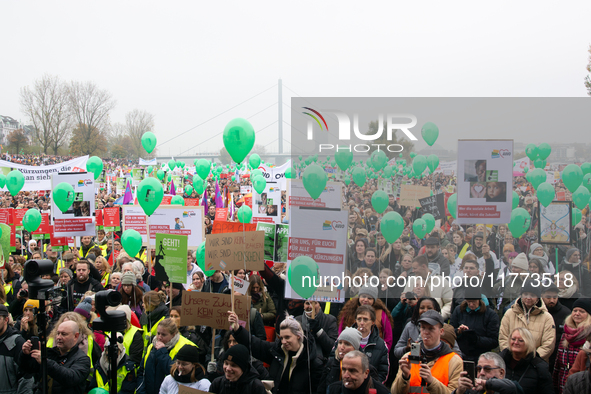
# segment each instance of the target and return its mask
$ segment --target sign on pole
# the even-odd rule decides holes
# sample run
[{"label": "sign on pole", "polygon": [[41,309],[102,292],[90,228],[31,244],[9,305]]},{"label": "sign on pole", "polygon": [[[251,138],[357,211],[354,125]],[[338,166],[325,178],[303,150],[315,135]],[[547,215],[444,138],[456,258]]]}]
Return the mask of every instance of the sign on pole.
[{"label": "sign on pole", "polygon": [[[181,321],[181,326],[202,325],[211,327],[215,329],[228,329],[228,311],[232,310],[232,296],[228,294],[224,294],[203,292],[194,292],[184,291],[182,298]],[[234,296],[234,311],[238,316],[239,320],[239,324],[248,329],[249,324],[249,314],[251,306],[251,301],[249,296]]]},{"label": "sign on pole", "polygon": [[571,245],[572,214],[571,216],[572,206],[570,201],[554,201],[546,207],[544,207],[540,204],[539,208],[538,237],[540,243],[549,244],[562,244]]},{"label": "sign on pole", "polygon": [[187,283],[187,262],[186,264],[188,245],[187,247],[188,237],[184,235],[164,234],[156,233],[156,256],[159,257],[158,261],[163,265],[170,282],[177,283]]},{"label": "sign on pole", "polygon": [[243,269],[255,271],[259,271],[264,269],[264,238],[265,236],[263,231],[249,231],[251,232],[237,233],[210,234],[206,237],[205,252],[205,262],[206,270],[231,270]]}]

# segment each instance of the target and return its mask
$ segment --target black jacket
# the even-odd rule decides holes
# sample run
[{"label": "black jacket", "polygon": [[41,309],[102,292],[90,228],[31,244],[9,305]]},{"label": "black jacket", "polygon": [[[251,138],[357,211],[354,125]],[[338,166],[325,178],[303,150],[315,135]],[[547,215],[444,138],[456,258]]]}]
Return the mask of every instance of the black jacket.
[{"label": "black jacket", "polygon": [[454,310],[451,317],[450,323],[456,330],[461,324],[465,325],[470,329],[458,335],[457,341],[461,351],[463,359],[477,362],[480,355],[497,347],[500,327],[500,321],[498,315],[491,309],[486,307],[482,301],[480,301],[480,309],[477,311],[467,311],[467,302],[463,303]]},{"label": "black jacket", "polygon": [[258,378],[258,373],[251,366],[251,370],[244,374],[235,382],[231,382],[226,379],[225,376],[220,376],[213,381],[209,389],[209,393],[224,394],[233,394],[237,393],[244,394],[267,394],[262,383]]},{"label": "black jacket", "polygon": [[[81,394],[86,391],[87,379],[91,371],[90,364],[90,358],[76,345],[65,355],[62,355],[56,347],[47,349],[47,365],[48,377],[53,380],[51,393],[66,394]],[[40,364],[30,356],[20,352],[19,365],[24,372],[30,373],[34,373],[36,381],[40,382]],[[38,384],[36,392],[40,393],[41,389]]]},{"label": "black jacket", "polygon": [[10,326],[8,326],[4,334],[0,338],[0,380],[1,384],[0,393],[13,392],[11,393],[23,392],[24,384],[22,380],[24,375],[18,368],[17,361],[19,354],[25,341],[23,337],[19,334],[18,330]]},{"label": "black jacket", "polygon": [[[251,350],[252,356],[268,364],[270,377],[274,382],[273,394],[277,394],[283,374],[290,372],[284,369],[284,364],[287,363],[287,354],[283,349],[280,341],[278,340],[274,343],[263,341],[256,337],[250,335],[248,331],[241,327],[232,334],[237,342],[244,345]],[[293,373],[292,371],[289,381],[289,392],[280,394],[309,394],[312,388],[317,387],[322,373],[322,364],[315,356],[316,353],[314,340],[312,336],[308,334],[308,338],[304,338],[302,351],[295,362],[295,368],[292,364]]]},{"label": "black jacket", "polygon": [[[373,366],[377,369],[378,381],[383,383],[387,380],[389,369],[389,360],[388,355],[389,351],[383,339],[379,336],[379,332],[376,326],[374,325],[368,340],[368,344],[362,349],[358,349],[367,355],[369,360],[369,364]],[[356,323],[352,327],[357,328]]]},{"label": "black jacket", "polygon": [[554,320],[556,331],[556,338],[557,338],[554,351],[549,360],[550,370],[553,370],[555,362],[557,352],[564,329],[565,319],[571,314],[571,310],[567,307],[563,305],[559,300],[554,307],[550,308],[546,305],[548,311],[552,316]]},{"label": "black jacket", "polygon": [[342,381],[336,382],[331,384],[328,389],[327,394],[365,394],[368,390],[368,388],[372,388],[376,389],[376,394],[389,394],[390,392],[384,385],[376,381],[370,376],[368,376],[361,386],[357,390],[352,390],[345,387]]},{"label": "black jacket", "polygon": [[550,374],[548,364],[538,356],[534,357],[533,353],[528,354],[525,359],[520,360],[515,368],[511,369],[512,355],[509,349],[504,349],[500,354],[507,366],[505,378],[518,383],[523,389],[525,393],[546,394],[554,394],[552,378]]},{"label": "black jacket", "polygon": [[[117,393],[126,394],[134,394],[136,390],[137,382],[137,375],[136,364],[125,354],[119,362],[117,367],[118,371],[125,367],[127,368],[128,373],[123,381],[120,389],[118,389]],[[89,387],[94,388],[98,387],[96,375],[97,376],[98,373],[101,377],[103,383],[110,385],[110,375],[105,372],[99,362],[96,366],[95,374],[92,379]]]},{"label": "black jacket", "polygon": [[449,276],[450,274],[450,263],[448,259],[444,257],[441,253],[441,251],[438,251],[436,255],[435,255],[433,259],[429,259],[429,263],[435,263],[439,265],[440,267],[440,272],[442,275]]},{"label": "black jacket", "polygon": [[99,280],[97,280],[93,277],[89,277],[87,281],[83,283],[79,283],[75,277],[68,283],[67,288],[67,296],[63,297],[61,305],[61,308],[68,311],[73,311],[79,302],[83,300],[84,298],[83,294],[89,291],[95,292],[95,293],[104,289]]},{"label": "black jacket", "polygon": [[[328,358],[333,348],[338,337],[338,327],[336,317],[329,315],[323,313],[322,308],[316,315],[314,320],[318,321],[318,325],[312,324],[313,328],[317,325],[317,330],[313,329],[313,334],[315,335],[315,339],[317,350],[317,356],[323,360]],[[309,323],[307,323],[305,327],[302,323],[303,315],[296,316],[296,320],[301,324],[305,331],[309,331]],[[312,319],[303,319],[307,322]]]},{"label": "black jacket", "polygon": [[566,384],[564,388],[563,394],[586,394],[590,392],[591,384],[591,373],[588,371],[582,371],[576,373],[567,378]]},{"label": "black jacket", "polygon": [[582,263],[575,267],[570,263],[564,260],[559,265],[559,272],[564,270],[568,270],[575,276],[579,283],[579,291],[582,295],[587,297],[591,296],[591,273],[584,267]]},{"label": "black jacket", "polygon": [[[486,393],[511,394],[523,394],[524,392],[520,385],[517,383],[507,379],[503,379],[491,378],[486,381],[485,387],[486,391],[467,390],[464,394],[482,394]],[[455,394],[456,391],[452,392]]]},{"label": "black jacket", "polygon": [[[326,394],[328,386],[332,384],[341,380],[341,364],[340,360],[337,360],[334,355],[327,361],[323,370],[320,383],[317,390],[317,394]],[[372,365],[369,366],[370,376],[373,378],[374,382],[378,382],[379,380],[377,369]]]}]

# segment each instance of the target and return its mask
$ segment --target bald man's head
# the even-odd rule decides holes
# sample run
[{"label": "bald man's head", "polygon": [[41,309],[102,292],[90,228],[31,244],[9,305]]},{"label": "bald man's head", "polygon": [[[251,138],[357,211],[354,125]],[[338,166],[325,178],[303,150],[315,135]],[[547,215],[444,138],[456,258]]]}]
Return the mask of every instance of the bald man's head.
[{"label": "bald man's head", "polygon": [[59,325],[56,334],[55,341],[55,345],[60,351],[63,354],[67,353],[71,349],[77,344],[79,336],[79,328],[76,322],[72,321],[66,321]]}]

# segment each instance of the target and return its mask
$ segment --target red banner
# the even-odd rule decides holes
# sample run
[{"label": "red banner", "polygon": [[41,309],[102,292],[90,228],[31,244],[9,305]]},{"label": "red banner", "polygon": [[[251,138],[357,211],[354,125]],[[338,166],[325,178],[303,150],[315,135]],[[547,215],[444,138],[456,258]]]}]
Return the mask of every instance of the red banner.
[{"label": "red banner", "polygon": [[216,208],[215,218],[214,221],[227,221],[228,209],[229,208]]},{"label": "red banner", "polygon": [[78,232],[86,230],[86,224],[92,223],[92,218],[76,218],[76,221],[68,219],[55,219],[54,222],[55,232]]},{"label": "red banner", "polygon": [[40,225],[38,229],[32,233],[35,235],[50,234],[51,234],[52,230],[50,223],[49,213],[42,213],[41,216],[42,216],[42,220]]},{"label": "red banner", "polygon": [[118,207],[113,207],[111,208],[105,208],[103,214],[103,226],[106,227],[119,227],[120,225],[120,211]]},{"label": "red banner", "polygon": [[51,244],[53,250],[56,251],[60,250],[63,251],[67,250],[68,246],[68,238],[66,237],[59,237],[57,238],[53,236],[53,226],[50,225],[51,230],[50,235],[50,246]]},{"label": "red banner", "polygon": [[12,208],[2,208],[0,211],[0,223],[2,223],[10,226],[11,230],[10,231],[10,246],[12,251],[14,251],[16,247],[15,241],[16,237],[15,238],[16,231],[14,223],[13,215],[14,209]]},{"label": "red banner", "polygon": [[252,231],[256,231],[256,224],[248,223],[250,224],[244,224],[237,222],[218,221],[214,221],[212,229],[212,234],[229,233],[233,232]]},{"label": "red banner", "polygon": [[95,210],[96,222],[96,226],[103,226],[103,210],[97,209]]},{"label": "red banner", "polygon": [[13,218],[16,229],[17,230],[23,230],[24,228],[22,221],[27,211],[27,209],[15,209],[13,212]]},{"label": "red banner", "polygon": [[186,198],[184,199],[185,203],[185,206],[199,206],[200,204],[199,198]]},{"label": "red banner", "polygon": [[162,201],[161,204],[162,205],[171,205],[172,196],[168,195],[170,196],[164,196]]}]

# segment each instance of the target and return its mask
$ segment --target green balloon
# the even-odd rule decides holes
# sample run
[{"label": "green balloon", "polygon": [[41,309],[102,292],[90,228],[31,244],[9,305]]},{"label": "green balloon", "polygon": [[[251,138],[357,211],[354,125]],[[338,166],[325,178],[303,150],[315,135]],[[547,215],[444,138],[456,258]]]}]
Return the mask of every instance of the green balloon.
[{"label": "green balloon", "polygon": [[185,205],[183,197],[179,195],[176,195],[172,197],[171,201],[171,205],[176,205],[183,206]]},{"label": "green balloon", "polygon": [[141,181],[138,188],[138,196],[137,196],[139,205],[141,206],[147,216],[151,216],[158,207],[162,201],[164,194],[162,184],[155,179],[149,177]]},{"label": "green balloon", "polygon": [[546,165],[546,160],[544,160],[540,158],[539,158],[535,160],[534,161],[534,166],[535,168],[544,169]]},{"label": "green balloon", "polygon": [[428,167],[429,168],[431,172],[433,172],[438,168],[439,164],[439,159],[437,155],[433,154],[432,154],[427,157],[427,161]]},{"label": "green balloon", "polygon": [[288,269],[288,280],[294,292],[303,298],[308,299],[313,295],[317,288],[313,283],[319,283],[319,269],[317,263],[311,258],[307,256],[299,256],[293,260]]},{"label": "green balloon", "polygon": [[293,171],[291,166],[290,166],[286,169],[285,173],[285,177],[288,179],[294,179],[295,177],[295,172],[296,174],[295,168]]},{"label": "green balloon", "polygon": [[267,184],[266,180],[262,175],[261,177],[260,175],[255,177],[252,181],[253,187],[258,194],[262,194],[263,193],[265,189]]},{"label": "green balloon", "polygon": [[416,152],[412,152],[409,154],[410,158],[414,158],[418,155],[417,154]]},{"label": "green balloon", "polygon": [[168,163],[168,167],[169,167],[171,171],[175,169],[176,165],[176,163],[172,158]]},{"label": "green balloon", "polygon": [[165,173],[162,169],[158,170],[156,174],[158,179],[161,181],[164,179]]},{"label": "green balloon", "polygon": [[173,174],[169,173],[167,175],[167,182],[170,182],[172,179],[172,175]]},{"label": "green balloon", "polygon": [[155,148],[157,143],[157,139],[153,132],[148,131],[143,134],[141,138],[141,144],[148,154],[152,153],[152,152]]},{"label": "green balloon", "polygon": [[142,238],[139,232],[133,229],[128,229],[123,232],[121,239],[121,244],[129,256],[136,256],[140,251],[142,247]]},{"label": "green balloon", "polygon": [[420,219],[416,219],[413,223],[413,232],[417,238],[421,239],[424,238],[427,232],[427,226],[426,222],[422,219],[418,218]]},{"label": "green balloon", "polygon": [[538,186],[537,191],[537,196],[540,203],[545,207],[546,207],[554,200],[555,196],[555,189],[552,185],[547,182],[543,182]]},{"label": "green balloon", "polygon": [[457,193],[453,193],[448,199],[447,202],[447,208],[451,216],[455,219],[457,219]]},{"label": "green balloon", "polygon": [[4,174],[0,174],[0,188],[4,188],[4,187],[6,183],[6,176]]},{"label": "green balloon", "polygon": [[16,196],[20,191],[24,187],[25,179],[21,171],[17,170],[12,170],[14,171],[10,171],[6,177],[6,187],[12,196]]},{"label": "green balloon", "polygon": [[375,192],[374,192],[371,199],[371,203],[376,212],[380,213],[380,214],[384,212],[388,206],[389,202],[389,198],[388,194],[383,191],[379,190]]},{"label": "green balloon", "polygon": [[209,277],[213,275],[215,272],[215,270],[206,270],[205,263],[205,249],[206,243],[207,242],[203,241],[198,248],[196,252],[196,261],[198,265],[202,270],[204,272],[205,276]]},{"label": "green balloon", "polygon": [[587,173],[586,175],[585,173],[582,184],[584,186],[591,192],[591,173]]},{"label": "green balloon", "polygon": [[535,144],[531,143],[526,146],[526,154],[530,160],[534,161],[538,156],[538,148]]},{"label": "green balloon", "polygon": [[524,173],[527,174],[529,170],[529,167],[524,167]]},{"label": "green balloon", "polygon": [[530,182],[534,188],[536,191],[540,184],[541,184],[546,181],[547,177],[546,173],[543,169],[539,168],[537,168],[529,172],[530,178]]},{"label": "green balloon", "polygon": [[404,229],[404,221],[400,214],[394,211],[390,211],[384,215],[380,222],[380,230],[387,242],[392,243],[396,241],[401,235]]},{"label": "green balloon", "polygon": [[352,178],[355,183],[360,187],[363,187],[366,181],[367,177],[366,173],[364,168],[360,167],[355,167],[352,171]]},{"label": "green balloon", "polygon": [[316,199],[321,195],[325,188],[327,183],[328,177],[326,173],[322,167],[315,163],[309,165],[305,170],[302,177],[304,187],[309,194],[311,198]]},{"label": "green balloon", "polygon": [[421,155],[418,155],[414,157],[412,166],[415,174],[420,175],[424,172],[427,167],[427,160],[425,156]]},{"label": "green balloon", "polygon": [[185,169],[184,168],[186,164],[184,161],[179,161],[181,162],[177,162],[177,167],[180,167],[181,169]]},{"label": "green balloon", "polygon": [[421,219],[422,219],[425,221],[427,228],[427,233],[429,233],[434,229],[436,222],[435,224],[435,219],[433,215],[429,213],[427,213],[423,215]]},{"label": "green balloon", "polygon": [[346,176],[344,180],[344,183],[348,186],[350,184],[351,180],[349,176]]},{"label": "green balloon", "polygon": [[376,171],[383,169],[386,165],[388,161],[388,157],[384,151],[380,150],[381,151],[374,151],[375,153],[372,164]]},{"label": "green balloon", "polygon": [[572,199],[576,206],[578,208],[582,210],[586,207],[589,202],[591,195],[589,191],[585,186],[581,185],[577,189],[573,194],[572,192]]},{"label": "green balloon", "polygon": [[202,179],[197,175],[193,177],[193,185],[194,189],[199,195],[203,194],[203,193],[205,189],[205,185],[203,179]]},{"label": "green balloon", "polygon": [[582,217],[582,211],[577,208],[573,208],[572,213],[572,221],[573,225],[575,225],[579,223],[581,221]]},{"label": "green balloon", "polygon": [[42,215],[38,209],[28,209],[23,218],[22,222],[24,227],[26,231],[32,232],[36,231],[39,227],[42,221]]},{"label": "green balloon", "polygon": [[71,207],[73,203],[75,198],[75,194],[74,189],[71,184],[65,182],[61,182],[55,187],[52,193],[52,198],[56,205],[63,214]]},{"label": "green balloon", "polygon": [[254,169],[258,168],[261,162],[261,159],[259,155],[255,153],[254,153],[250,155],[249,159],[249,163],[250,167]]},{"label": "green balloon", "polygon": [[250,222],[252,218],[252,210],[248,205],[244,204],[238,209],[237,213],[237,217],[239,221],[239,222],[244,223],[250,223]]},{"label": "green balloon", "polygon": [[110,394],[108,393],[110,392],[103,388],[96,387],[89,391],[88,394]]},{"label": "green balloon", "polygon": [[587,162],[586,162],[581,165],[581,169],[584,175],[589,174],[591,173],[591,163]]},{"label": "green balloon", "polygon": [[511,216],[511,220],[508,226],[511,233],[516,239],[520,237],[530,228],[531,219],[528,211],[523,208],[517,208],[512,211]]},{"label": "green balloon", "polygon": [[423,126],[421,130],[421,133],[424,140],[429,146],[433,146],[437,139],[439,134],[439,130],[437,126],[433,123],[432,122],[428,122],[423,125]]},{"label": "green balloon", "polygon": [[153,172],[153,168],[152,166],[148,166],[147,169],[148,174],[151,174]]},{"label": "green balloon", "polygon": [[188,185],[186,185],[184,189],[185,193],[190,196],[193,193],[194,189],[190,184]]},{"label": "green balloon", "polygon": [[562,176],[562,180],[564,184],[571,193],[575,192],[581,184],[583,180],[583,173],[580,167],[574,164],[568,164],[563,171]]},{"label": "green balloon", "polygon": [[547,143],[541,143],[538,147],[538,154],[540,159],[545,160],[548,158],[551,153],[551,146]]},{"label": "green balloon", "polygon": [[227,124],[223,132],[223,142],[226,149],[233,160],[237,163],[241,163],[252,149],[255,142],[255,133],[252,125],[246,119],[240,118],[235,118]]},{"label": "green balloon", "polygon": [[255,170],[251,170],[250,175],[250,177],[251,181],[258,176],[263,176],[263,172],[262,171],[258,169],[253,169]]},{"label": "green balloon", "polygon": [[103,164],[102,159],[96,156],[91,156],[87,161],[86,166],[87,172],[93,173],[94,175],[94,180],[98,179],[101,174],[103,170]]}]

